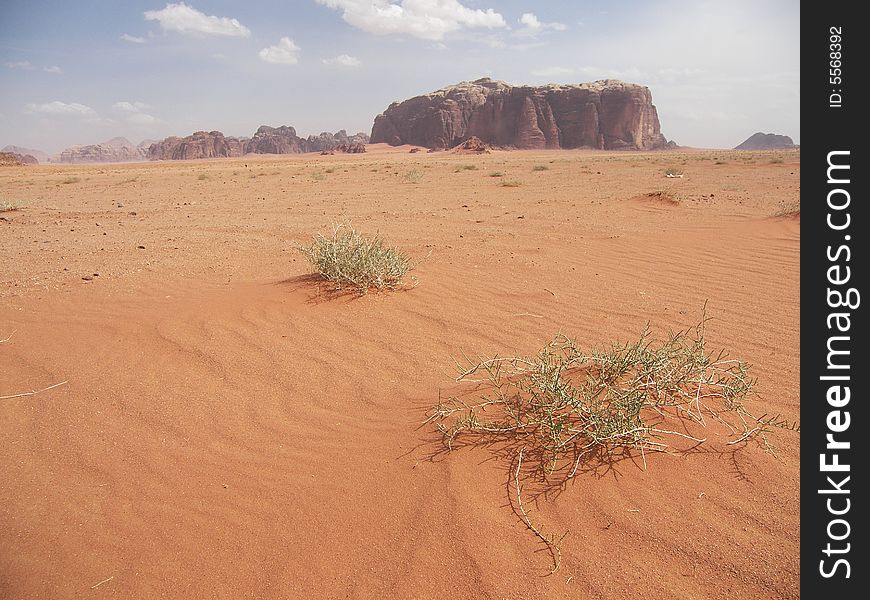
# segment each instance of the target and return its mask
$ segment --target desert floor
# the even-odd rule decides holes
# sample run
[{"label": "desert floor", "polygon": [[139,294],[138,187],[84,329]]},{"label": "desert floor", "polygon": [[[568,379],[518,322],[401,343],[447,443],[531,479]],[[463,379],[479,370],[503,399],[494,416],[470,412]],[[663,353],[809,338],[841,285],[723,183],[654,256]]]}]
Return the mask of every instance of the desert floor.
[{"label": "desert floor", "polygon": [[[799,433],[774,432],[775,456],[756,443],[728,446],[721,435],[691,452],[638,456],[585,470],[566,485],[525,500],[534,520],[548,531],[565,532],[561,569],[550,576],[551,556],[518,516],[511,461],[485,447],[463,447],[446,452],[434,427],[422,423],[441,395],[456,389],[454,359],[464,354],[534,354],[559,331],[589,348],[636,337],[648,322],[655,334],[696,325],[707,302],[707,343],[752,363],[759,390],[747,407],[754,413],[799,419],[799,215],[800,165],[800,153],[709,151],[614,153],[585,151],[495,152],[481,157],[374,147],[364,155],[252,157],[210,161],[80,166],[9,167],[0,170],[0,200],[20,207],[0,213],[0,596],[4,598],[789,598],[799,597]],[[386,239],[418,259],[416,287],[405,291],[335,296],[313,279],[296,246],[341,220]],[[665,178],[667,167],[684,171],[683,178]]]}]

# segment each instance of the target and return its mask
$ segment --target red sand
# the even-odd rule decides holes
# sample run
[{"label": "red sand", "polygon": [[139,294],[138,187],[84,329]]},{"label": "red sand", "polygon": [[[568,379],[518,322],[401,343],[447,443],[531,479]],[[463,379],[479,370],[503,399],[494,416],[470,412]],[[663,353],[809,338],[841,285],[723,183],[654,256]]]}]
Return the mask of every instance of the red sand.
[{"label": "red sand", "polygon": [[[453,358],[463,353],[533,353],[560,330],[587,347],[633,338],[648,321],[656,332],[693,326],[708,302],[708,344],[751,362],[760,384],[749,410],[799,419],[799,220],[772,216],[799,198],[799,153],[717,152],[682,153],[500,152],[474,157],[373,149],[361,156],[272,157],[200,162],[62,167],[11,167],[0,170],[0,194],[26,207],[0,216],[0,341],[0,397],[67,383],[36,395],[0,399],[0,596],[7,598],[117,597],[122,598],[562,598],[799,598],[799,434],[776,433],[777,458],[752,443],[734,452],[722,440],[687,455],[647,455],[647,469],[629,460],[576,478],[558,493],[526,503],[547,531],[566,531],[561,570],[548,577],[551,558],[514,512],[511,466],[479,447],[446,453],[432,427],[418,427],[453,377]],[[308,266],[293,246],[343,219],[418,256],[418,286],[411,291],[332,299],[307,277]],[[678,203],[636,200],[661,190]],[[687,173],[681,180],[663,177],[671,165]]]}]

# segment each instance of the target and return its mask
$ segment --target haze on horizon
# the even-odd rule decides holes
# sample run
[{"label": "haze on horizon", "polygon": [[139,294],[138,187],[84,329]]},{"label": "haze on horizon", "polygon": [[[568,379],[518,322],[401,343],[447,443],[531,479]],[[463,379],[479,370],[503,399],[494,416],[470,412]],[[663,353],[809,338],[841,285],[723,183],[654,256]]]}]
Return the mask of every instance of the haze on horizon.
[{"label": "haze on horizon", "polygon": [[293,125],[302,136],[327,131],[370,132],[373,119],[391,103],[459,82],[488,76],[515,84],[578,83],[611,77],[650,87],[665,136],[683,146],[732,148],[757,131],[788,135],[800,144],[800,6],[786,0],[718,2],[679,0],[629,0],[602,5],[584,0],[572,3],[547,0],[274,0],[240,3],[223,0],[155,0],[66,2],[6,0],[0,26],[0,142],[55,153],[70,145],[96,143],[121,135],[133,142],[218,129],[228,135],[249,136],[261,125]]}]

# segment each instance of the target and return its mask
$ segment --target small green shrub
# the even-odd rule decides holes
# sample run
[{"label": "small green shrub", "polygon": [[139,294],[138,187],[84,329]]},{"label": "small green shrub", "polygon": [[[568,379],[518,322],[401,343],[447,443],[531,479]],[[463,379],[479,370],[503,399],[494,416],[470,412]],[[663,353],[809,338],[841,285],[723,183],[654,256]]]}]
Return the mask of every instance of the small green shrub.
[{"label": "small green shrub", "polygon": [[322,278],[335,284],[337,289],[352,288],[364,295],[370,288],[383,289],[394,289],[399,287],[403,278],[413,267],[411,259],[403,252],[393,247],[387,247],[379,236],[371,237],[364,236],[348,225],[341,224],[334,226],[331,236],[317,235],[309,245],[297,248],[302,252]]}]

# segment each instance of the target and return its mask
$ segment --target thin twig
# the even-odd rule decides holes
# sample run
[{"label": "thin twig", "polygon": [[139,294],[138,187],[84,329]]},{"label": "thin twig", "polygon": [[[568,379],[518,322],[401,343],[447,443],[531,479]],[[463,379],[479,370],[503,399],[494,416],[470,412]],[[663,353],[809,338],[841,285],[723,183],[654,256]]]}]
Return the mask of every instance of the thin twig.
[{"label": "thin twig", "polygon": [[550,573],[554,573],[559,569],[561,562],[561,552],[560,548],[561,542],[568,533],[567,530],[557,542],[544,534],[533,524],[524,508],[521,497],[521,486],[519,482],[519,475],[522,463],[523,454],[525,450],[523,446],[518,455],[517,468],[515,472],[514,480],[517,493],[517,503],[523,519],[528,528],[540,539],[544,542],[550,551],[552,556],[554,565]]},{"label": "thin twig", "polygon": [[69,381],[62,381],[62,382],[55,384],[39,390],[4,396],[0,396],[0,400],[11,399],[21,397],[33,396],[38,394],[55,388],[66,384]]},{"label": "thin twig", "polygon": [[9,336],[3,339],[0,339],[0,343],[4,343],[9,341],[12,337],[16,331],[17,330],[13,330],[9,335]]},{"label": "thin twig", "polygon": [[115,577],[111,576],[103,580],[92,586],[91,587],[90,589],[95,589],[101,585],[110,581]]}]

